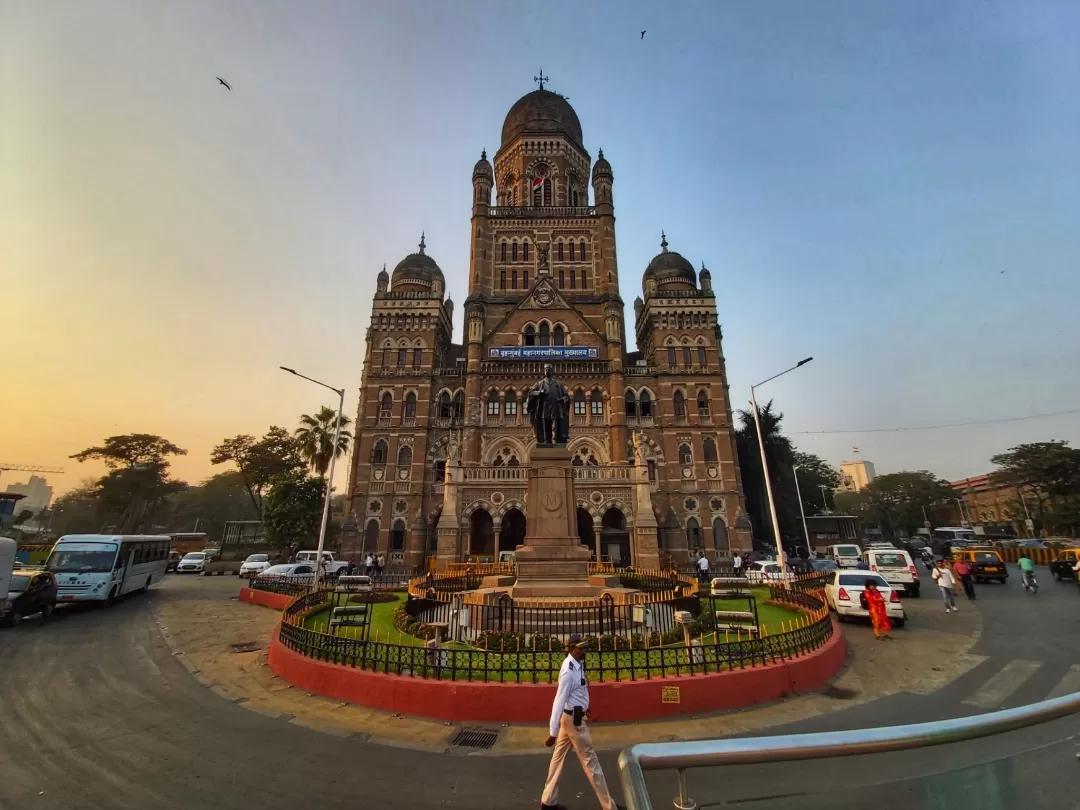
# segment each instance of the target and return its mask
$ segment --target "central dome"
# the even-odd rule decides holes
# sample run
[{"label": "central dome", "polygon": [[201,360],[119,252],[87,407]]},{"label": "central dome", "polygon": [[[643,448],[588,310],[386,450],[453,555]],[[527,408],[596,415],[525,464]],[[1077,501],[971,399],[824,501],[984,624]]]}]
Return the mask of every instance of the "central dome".
[{"label": "central dome", "polygon": [[581,146],[583,142],[582,129],[577,115],[566,99],[559,94],[541,89],[529,93],[521,98],[512,106],[505,119],[502,131],[501,146],[505,147],[508,143],[521,134],[562,134],[568,137],[576,144]]}]

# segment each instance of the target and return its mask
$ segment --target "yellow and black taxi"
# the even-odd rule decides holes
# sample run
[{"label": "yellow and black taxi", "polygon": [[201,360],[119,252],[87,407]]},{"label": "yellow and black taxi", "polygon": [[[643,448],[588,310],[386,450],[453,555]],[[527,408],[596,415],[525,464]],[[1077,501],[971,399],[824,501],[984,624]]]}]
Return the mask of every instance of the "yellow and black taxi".
[{"label": "yellow and black taxi", "polygon": [[57,584],[53,573],[35,568],[14,569],[10,578],[6,599],[0,600],[0,625],[10,627],[18,624],[24,617],[39,613],[45,618],[51,615],[57,601]]},{"label": "yellow and black taxi", "polygon": [[1074,567],[1080,559],[1080,548],[1061,548],[1049,565],[1050,571],[1056,580],[1061,581],[1065,580],[1076,581],[1077,577]]},{"label": "yellow and black taxi", "polygon": [[995,580],[1005,584],[1009,575],[1003,557],[998,550],[988,547],[971,547],[959,548],[953,547],[953,558],[954,564],[962,560],[967,562],[971,567],[971,574],[976,584]]}]

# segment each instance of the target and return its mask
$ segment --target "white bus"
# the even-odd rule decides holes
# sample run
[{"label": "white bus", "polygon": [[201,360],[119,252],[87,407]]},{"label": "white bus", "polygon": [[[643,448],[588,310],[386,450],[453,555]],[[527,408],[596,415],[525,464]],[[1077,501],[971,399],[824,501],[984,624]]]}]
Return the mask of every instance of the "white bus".
[{"label": "white bus", "polygon": [[45,567],[55,575],[58,588],[58,602],[102,601],[110,606],[117,597],[133,592],[143,592],[166,575],[171,539],[166,536],[65,535],[55,543]]}]

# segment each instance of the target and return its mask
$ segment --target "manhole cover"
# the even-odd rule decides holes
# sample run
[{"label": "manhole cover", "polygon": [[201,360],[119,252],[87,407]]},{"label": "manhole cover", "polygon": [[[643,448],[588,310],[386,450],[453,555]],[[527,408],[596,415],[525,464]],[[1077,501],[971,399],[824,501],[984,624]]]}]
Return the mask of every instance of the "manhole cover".
[{"label": "manhole cover", "polygon": [[260,644],[256,641],[251,641],[247,642],[243,642],[230,645],[233,652],[236,653],[243,653],[256,651],[260,649]]},{"label": "manhole cover", "polygon": [[451,741],[450,745],[457,747],[465,747],[481,749],[490,749],[497,740],[499,735],[497,731],[482,729],[474,729],[464,728],[459,730]]},{"label": "manhole cover", "polygon": [[851,700],[855,698],[857,694],[855,690],[831,685],[824,690],[824,694],[828,697],[839,700]]}]

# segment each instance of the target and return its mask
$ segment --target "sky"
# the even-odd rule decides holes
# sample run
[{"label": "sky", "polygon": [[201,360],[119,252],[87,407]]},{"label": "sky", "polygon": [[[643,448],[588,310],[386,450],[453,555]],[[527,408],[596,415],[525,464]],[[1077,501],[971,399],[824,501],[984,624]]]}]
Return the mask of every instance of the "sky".
[{"label": "sky", "polygon": [[[930,430],[841,433],[1004,419],[1080,409],[1080,226],[1080,48],[1080,4],[1073,2],[696,2],[361,2],[2,0],[0,9],[0,336],[6,383],[0,391],[0,461],[65,467],[49,480],[62,492],[102,469],[68,457],[114,433],[158,432],[190,452],[173,464],[177,476],[194,483],[213,473],[209,451],[223,437],[294,424],[335,396],[279,370],[281,364],[349,391],[345,411],[354,416],[376,273],[415,250],[422,231],[457,303],[454,339],[461,341],[461,303],[466,295],[472,167],[483,149],[496,151],[504,115],[542,69],[577,110],[591,155],[601,148],[613,167],[621,293],[630,317],[643,273],[665,230],[672,248],[713,273],[734,407],[745,407],[749,386],[812,355],[814,362],[758,390],[759,403],[773,398],[796,445],[830,460],[871,459],[879,472],[927,468],[950,480],[988,472],[990,456],[1018,443],[1058,438],[1080,444],[1080,414]],[[0,484],[27,477],[9,471]]]}]

